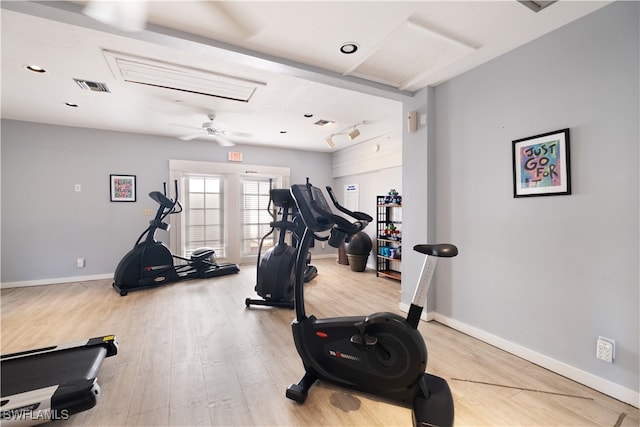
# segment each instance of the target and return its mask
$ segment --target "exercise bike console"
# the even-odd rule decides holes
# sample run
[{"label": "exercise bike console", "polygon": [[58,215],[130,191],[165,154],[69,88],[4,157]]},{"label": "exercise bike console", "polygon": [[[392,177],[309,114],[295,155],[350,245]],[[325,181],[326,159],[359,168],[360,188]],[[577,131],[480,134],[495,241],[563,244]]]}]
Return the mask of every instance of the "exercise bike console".
[{"label": "exercise bike console", "polygon": [[313,383],[318,380],[376,395],[413,409],[413,421],[416,426],[452,426],[454,417],[453,399],[447,382],[443,379],[425,372],[427,364],[427,349],[423,338],[417,327],[426,299],[431,277],[438,257],[451,257],[457,255],[457,248],[452,244],[429,245],[417,245],[415,250],[425,255],[425,261],[407,317],[387,312],[374,313],[367,316],[354,316],[320,319],[305,314],[302,274],[302,263],[312,241],[319,238],[315,233],[330,231],[329,243],[333,246],[338,246],[366,227],[372,219],[369,215],[359,212],[353,212],[339,205],[329,186],[327,190],[336,209],[349,216],[351,220],[333,213],[321,190],[308,182],[304,185],[292,185],[291,190],[306,227],[296,258],[296,278],[294,286],[296,318],[291,324],[295,344],[306,371],[299,383],[288,386],[286,397],[300,403],[304,402]]}]

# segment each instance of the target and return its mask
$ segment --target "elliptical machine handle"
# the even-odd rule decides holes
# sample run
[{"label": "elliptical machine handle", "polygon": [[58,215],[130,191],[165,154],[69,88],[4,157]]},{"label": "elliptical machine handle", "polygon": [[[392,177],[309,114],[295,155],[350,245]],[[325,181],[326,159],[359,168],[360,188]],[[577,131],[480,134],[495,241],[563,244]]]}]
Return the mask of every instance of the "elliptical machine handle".
[{"label": "elliptical machine handle", "polygon": [[[361,220],[356,217],[353,212],[341,207],[338,203],[337,207],[344,209],[342,211],[357,219],[353,223],[340,215],[336,215],[322,207],[313,197],[313,187],[308,181],[306,185],[308,191],[311,206],[326,219],[332,222],[334,225],[331,230],[330,236],[328,240],[328,244],[333,247],[339,247],[341,243],[349,241],[351,236],[364,229],[368,224],[372,218],[365,214],[362,214],[367,217]],[[337,203],[328,186],[327,188],[334,204]]]},{"label": "elliptical machine handle", "polygon": [[177,209],[173,209],[175,210],[171,213],[180,213],[184,210],[179,200],[179,191],[178,180],[174,180],[175,203],[175,206],[177,206]]},{"label": "elliptical machine handle", "polygon": [[330,186],[326,186],[326,189],[333,203],[338,210],[360,221],[366,222],[367,224],[373,221],[373,218],[369,215],[365,213],[361,212],[355,212],[348,209],[340,205],[336,198],[332,189]]}]

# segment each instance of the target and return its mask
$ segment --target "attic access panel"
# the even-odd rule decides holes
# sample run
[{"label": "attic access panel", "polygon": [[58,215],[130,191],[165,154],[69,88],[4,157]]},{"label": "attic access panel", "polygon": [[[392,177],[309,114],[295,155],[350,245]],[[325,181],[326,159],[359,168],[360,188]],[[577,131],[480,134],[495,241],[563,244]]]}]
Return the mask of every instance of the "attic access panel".
[{"label": "attic access panel", "polygon": [[136,56],[104,50],[104,54],[114,75],[123,81],[127,82],[168,89],[245,102],[249,101],[259,86],[265,86],[265,83],[250,80],[239,77],[235,77],[210,71],[197,69]]},{"label": "attic access panel", "polygon": [[475,51],[477,49],[448,35],[438,32],[424,24],[409,18],[388,35],[358,63],[344,73],[388,84],[404,90],[431,74],[436,72]]}]

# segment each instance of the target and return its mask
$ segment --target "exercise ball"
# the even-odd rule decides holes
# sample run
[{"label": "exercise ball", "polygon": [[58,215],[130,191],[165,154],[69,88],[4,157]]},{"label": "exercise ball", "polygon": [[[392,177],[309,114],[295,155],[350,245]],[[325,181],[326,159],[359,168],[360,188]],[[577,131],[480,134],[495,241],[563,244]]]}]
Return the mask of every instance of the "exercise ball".
[{"label": "exercise ball", "polygon": [[346,250],[351,270],[361,272],[365,270],[367,260],[372,248],[372,241],[368,234],[362,231],[355,234],[347,245]]},{"label": "exercise ball", "polygon": [[368,234],[363,231],[361,231],[353,235],[346,248],[347,254],[358,255],[367,255],[371,252],[372,248],[372,241]]}]

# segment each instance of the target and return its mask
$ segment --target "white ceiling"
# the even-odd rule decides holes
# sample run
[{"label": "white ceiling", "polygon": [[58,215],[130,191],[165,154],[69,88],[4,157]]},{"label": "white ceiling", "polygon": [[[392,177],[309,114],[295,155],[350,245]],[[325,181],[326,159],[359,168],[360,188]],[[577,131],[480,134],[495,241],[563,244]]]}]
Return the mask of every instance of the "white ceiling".
[{"label": "white ceiling", "polygon": [[[208,113],[216,113],[215,128],[227,131],[236,144],[264,145],[318,151],[333,151],[374,138],[400,137],[404,123],[400,101],[427,86],[435,86],[603,6],[609,2],[562,0],[536,13],[514,0],[495,1],[283,1],[244,1],[222,2],[200,1],[154,1],[146,3],[146,30],[132,32],[98,22],[82,13],[86,2],[55,2],[1,1],[2,81],[2,118],[175,137],[197,134]],[[226,83],[221,75],[234,77],[252,88],[248,103],[124,81],[113,57],[127,57],[130,62],[149,62],[183,78],[197,78],[196,86],[205,86],[199,78]],[[107,84],[109,94],[81,89],[74,78]],[[345,42],[357,42],[360,50],[349,56],[338,51]],[[359,137],[351,142],[345,134],[362,121]],[[35,63],[48,71],[41,74],[26,71],[24,66]],[[330,149],[324,139],[334,133],[335,148]],[[335,122],[324,127],[313,124],[320,119]]]}]

